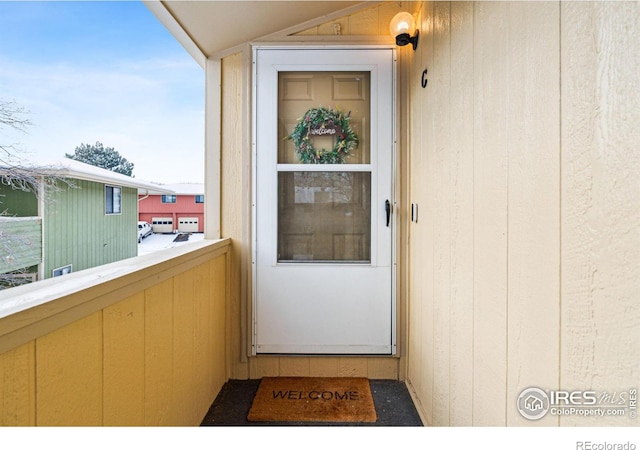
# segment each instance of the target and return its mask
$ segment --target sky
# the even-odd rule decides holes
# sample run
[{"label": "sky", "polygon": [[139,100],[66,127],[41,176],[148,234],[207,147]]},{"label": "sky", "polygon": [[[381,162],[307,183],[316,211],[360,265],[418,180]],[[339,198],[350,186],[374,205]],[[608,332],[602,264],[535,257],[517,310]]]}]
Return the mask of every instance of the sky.
[{"label": "sky", "polygon": [[31,126],[23,133],[0,129],[0,144],[7,145],[17,144],[15,153],[22,159],[36,163],[63,158],[81,144],[94,144],[99,141],[106,147],[112,147],[134,165],[133,176],[141,180],[162,183],[204,182],[204,71],[141,1],[12,1],[0,0],[0,99],[13,102],[27,111]]}]

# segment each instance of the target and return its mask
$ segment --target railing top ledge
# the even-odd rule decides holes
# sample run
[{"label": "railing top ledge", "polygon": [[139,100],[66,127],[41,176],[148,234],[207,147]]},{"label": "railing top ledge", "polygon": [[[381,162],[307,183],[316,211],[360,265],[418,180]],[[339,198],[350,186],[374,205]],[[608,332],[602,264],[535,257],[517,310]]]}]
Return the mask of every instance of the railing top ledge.
[{"label": "railing top ledge", "polygon": [[[11,334],[23,329],[36,326],[38,322],[49,320],[53,317],[72,310],[98,310],[118,301],[118,292],[130,295],[155,283],[164,276],[177,273],[228,252],[232,241],[226,238],[218,240],[203,240],[156,252],[123,260],[70,274],[0,291],[0,354],[3,350],[2,341]],[[86,306],[90,303],[94,303],[94,307]]]}]

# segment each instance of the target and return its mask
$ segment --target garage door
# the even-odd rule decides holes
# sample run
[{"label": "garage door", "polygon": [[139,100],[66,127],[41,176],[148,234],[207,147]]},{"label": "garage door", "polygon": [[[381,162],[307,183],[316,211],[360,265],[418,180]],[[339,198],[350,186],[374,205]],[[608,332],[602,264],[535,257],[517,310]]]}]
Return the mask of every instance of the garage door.
[{"label": "garage door", "polygon": [[198,217],[182,217],[178,219],[178,231],[183,232],[198,232]]},{"label": "garage door", "polygon": [[173,217],[153,217],[152,220],[152,228],[155,233],[173,233],[174,230],[173,225]]}]

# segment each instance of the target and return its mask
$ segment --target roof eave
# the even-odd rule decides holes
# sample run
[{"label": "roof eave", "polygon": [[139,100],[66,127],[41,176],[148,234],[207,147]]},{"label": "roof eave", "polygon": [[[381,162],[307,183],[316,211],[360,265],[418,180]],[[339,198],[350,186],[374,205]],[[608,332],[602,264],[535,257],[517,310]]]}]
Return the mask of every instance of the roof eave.
[{"label": "roof eave", "polygon": [[158,0],[142,0],[142,2],[156,17],[195,60],[199,64],[201,68],[205,69],[207,57],[200,47],[196,43],[184,28],[169,11],[162,1]]}]

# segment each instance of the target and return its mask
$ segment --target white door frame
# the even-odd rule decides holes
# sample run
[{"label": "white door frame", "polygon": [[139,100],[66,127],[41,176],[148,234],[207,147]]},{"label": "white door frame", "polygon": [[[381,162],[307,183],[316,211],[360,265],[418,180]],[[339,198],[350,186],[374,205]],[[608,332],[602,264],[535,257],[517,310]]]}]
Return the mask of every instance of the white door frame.
[{"label": "white door frame", "polygon": [[[392,138],[391,175],[391,184],[392,194],[391,201],[393,214],[391,216],[391,266],[390,270],[391,282],[391,312],[390,316],[391,342],[390,351],[369,352],[370,355],[379,354],[396,355],[397,349],[397,340],[396,333],[397,323],[396,308],[397,230],[397,214],[395,214],[398,194],[398,182],[396,173],[398,153],[397,148],[397,115],[396,105],[397,101],[396,74],[396,48],[391,46],[286,46],[261,45],[253,47],[252,112],[252,246],[252,308],[251,335],[252,343],[251,350],[252,356],[260,353],[257,348],[256,337],[257,286],[258,236],[257,209],[258,187],[256,182],[258,170],[257,163],[258,132],[257,123],[257,106],[258,70],[256,62],[257,52],[261,49],[294,50],[310,50],[314,49],[331,50],[369,50],[382,49],[391,50],[393,55],[392,94],[393,110],[391,114],[392,119],[391,130]],[[296,70],[295,65],[286,70]]]}]

